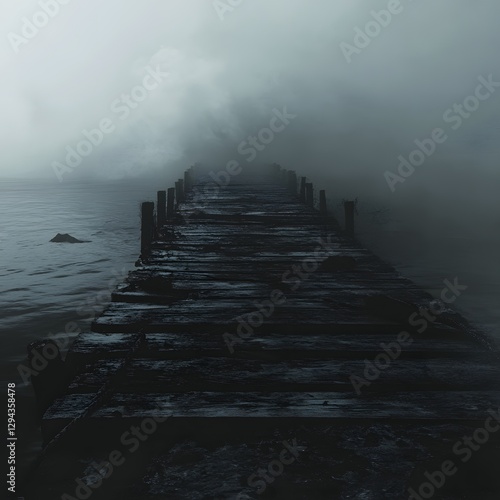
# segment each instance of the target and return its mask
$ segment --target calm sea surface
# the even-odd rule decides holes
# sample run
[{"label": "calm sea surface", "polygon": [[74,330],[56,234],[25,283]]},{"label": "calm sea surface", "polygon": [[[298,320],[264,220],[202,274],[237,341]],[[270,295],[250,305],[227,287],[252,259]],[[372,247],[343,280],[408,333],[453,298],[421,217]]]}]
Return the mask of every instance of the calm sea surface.
[{"label": "calm sea surface", "polygon": [[[27,343],[50,334],[63,336],[67,324],[74,321],[82,331],[87,329],[94,313],[106,306],[112,284],[122,280],[133,267],[139,253],[140,202],[153,199],[158,186],[132,183],[84,184],[80,185],[10,181],[0,181],[0,299],[1,377],[3,391],[8,381],[17,383],[20,460],[26,463],[40,448],[39,434],[34,414],[34,404],[31,388],[23,385],[17,367],[25,359]],[[374,252],[397,267],[399,271],[433,293],[439,294],[444,279],[458,277],[459,282],[469,287],[457,301],[456,308],[500,342],[500,239],[482,240],[476,238],[425,236],[409,232],[389,231],[381,225],[371,226],[369,221],[360,220],[360,237]],[[57,244],[48,242],[58,233],[68,233],[81,240],[91,240],[83,244]]]},{"label": "calm sea surface", "polygon": [[[38,428],[34,416],[34,404],[31,386],[25,386],[18,372],[18,367],[26,358],[26,344],[49,335],[64,336],[67,324],[76,323],[82,331],[88,329],[92,316],[107,304],[112,284],[123,280],[129,270],[133,268],[140,251],[140,202],[154,199],[157,186],[119,182],[96,185],[41,182],[0,181],[0,306],[1,372],[2,390],[6,392],[6,383],[17,382],[18,454],[21,468],[40,448]],[[58,244],[48,242],[58,233],[68,233],[76,238],[90,242],[80,244]]]}]

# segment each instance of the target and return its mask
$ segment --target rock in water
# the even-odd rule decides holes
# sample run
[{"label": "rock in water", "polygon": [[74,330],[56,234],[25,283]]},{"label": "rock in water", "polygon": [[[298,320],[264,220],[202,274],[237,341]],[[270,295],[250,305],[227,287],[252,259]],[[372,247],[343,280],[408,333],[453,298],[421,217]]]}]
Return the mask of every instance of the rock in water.
[{"label": "rock in water", "polygon": [[79,240],[75,238],[68,234],[62,234],[58,233],[54,238],[49,241],[51,242],[55,242],[59,243],[63,242],[72,243],[85,243],[85,241]]}]

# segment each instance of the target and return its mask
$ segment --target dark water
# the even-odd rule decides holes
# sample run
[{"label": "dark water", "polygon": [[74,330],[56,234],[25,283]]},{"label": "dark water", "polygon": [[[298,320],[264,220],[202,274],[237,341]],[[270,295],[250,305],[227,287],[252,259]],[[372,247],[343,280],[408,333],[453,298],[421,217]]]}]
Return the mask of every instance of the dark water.
[{"label": "dark water", "polygon": [[[0,375],[3,393],[8,382],[15,382],[17,387],[18,467],[22,467],[40,448],[38,428],[34,416],[34,404],[31,387],[25,384],[19,373],[19,365],[25,361],[27,344],[37,339],[52,335],[72,341],[78,330],[87,331],[92,318],[108,304],[114,284],[122,281],[137,259],[140,251],[140,201],[154,200],[157,187],[153,185],[118,183],[78,185],[17,181],[0,181],[0,337],[2,346]],[[57,233],[68,233],[81,240],[91,240],[83,244],[48,243]]]},{"label": "dark water", "polygon": [[[4,391],[8,382],[17,382],[18,414],[18,450],[20,462],[25,463],[40,449],[39,434],[36,422],[31,387],[23,384],[17,368],[25,360],[26,346],[29,342],[52,334],[67,338],[65,331],[69,323],[85,331],[94,316],[107,305],[112,287],[124,278],[139,255],[140,202],[153,199],[158,186],[141,184],[119,183],[78,185],[11,181],[0,183],[0,336],[2,344],[1,382]],[[360,239],[379,255],[396,266],[401,272],[432,292],[439,294],[444,279],[458,277],[460,282],[469,287],[456,303],[456,308],[500,342],[500,240],[420,234],[375,221],[361,214],[358,223]],[[55,244],[48,241],[58,233],[68,233],[79,239],[92,241],[82,244]]]}]

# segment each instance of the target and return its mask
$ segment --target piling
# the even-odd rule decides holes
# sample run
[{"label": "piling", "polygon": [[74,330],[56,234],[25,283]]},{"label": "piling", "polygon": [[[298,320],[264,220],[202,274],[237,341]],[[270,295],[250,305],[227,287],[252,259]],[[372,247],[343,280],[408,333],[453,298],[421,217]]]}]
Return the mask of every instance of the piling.
[{"label": "piling", "polygon": [[300,194],[300,201],[304,203],[306,202],[306,185],[307,181],[306,177],[301,177]]},{"label": "piling", "polygon": [[288,171],[287,169],[283,169],[281,172],[282,178],[281,180],[283,185],[286,186],[288,185]]},{"label": "piling", "polygon": [[154,202],[142,202],[141,227],[141,257],[146,258],[149,254],[151,249],[151,245],[153,240],[154,230]]},{"label": "piling", "polygon": [[166,209],[166,191],[157,191],[157,230],[159,231],[161,227],[165,226],[167,216]]},{"label": "piling", "polygon": [[169,188],[167,194],[167,209],[166,216],[167,220],[172,220],[174,214],[175,204],[175,188]]},{"label": "piling", "polygon": [[36,403],[39,417],[41,417],[54,400],[62,395],[65,391],[69,382],[70,376],[62,359],[59,348],[53,340],[49,339],[44,339],[30,343],[27,348],[28,354],[28,362],[29,366],[35,368],[38,373],[31,377],[31,381],[35,394]]},{"label": "piling", "polygon": [[184,181],[183,179],[179,179],[176,183],[176,195],[177,205],[183,202],[184,202]]},{"label": "piling", "polygon": [[275,163],[273,163],[272,166],[271,166],[274,179],[280,179],[281,175],[281,167],[279,164]]},{"label": "piling", "polygon": [[321,190],[320,193],[320,211],[321,215],[326,217],[328,214],[327,209],[326,192],[325,190]]},{"label": "piling", "polygon": [[186,170],[184,174],[184,189],[185,193],[189,192],[191,189],[191,178],[189,170]]},{"label": "piling", "polygon": [[291,193],[295,196],[297,195],[297,176],[295,171],[289,171],[288,174],[288,187]]},{"label": "piling", "polygon": [[307,183],[305,184],[306,194],[306,202],[308,206],[314,207],[314,191],[313,184],[311,183]]},{"label": "piling", "polygon": [[345,230],[348,234],[353,235],[354,233],[354,222],[355,202],[353,201],[345,201],[344,203],[345,217]]}]

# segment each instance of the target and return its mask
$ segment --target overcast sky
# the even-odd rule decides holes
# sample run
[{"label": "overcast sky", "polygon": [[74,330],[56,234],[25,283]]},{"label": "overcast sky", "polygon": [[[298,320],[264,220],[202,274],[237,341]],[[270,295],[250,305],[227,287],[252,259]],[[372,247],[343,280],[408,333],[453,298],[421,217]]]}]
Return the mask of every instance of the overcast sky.
[{"label": "overcast sky", "polygon": [[[212,0],[69,0],[46,0],[47,6],[59,11],[51,16],[41,14],[43,1],[2,0],[0,10],[1,119],[0,124],[0,177],[45,177],[57,181],[53,164],[65,165],[66,154],[84,139],[83,130],[92,131],[104,121],[111,132],[63,179],[68,180],[137,176],[163,168],[187,167],[198,160],[223,167],[229,160],[248,162],[238,151],[239,143],[268,125],[276,108],[295,116],[254,161],[276,161],[288,168],[329,179],[342,175],[368,179],[374,186],[388,191],[386,171],[397,172],[399,154],[407,157],[415,147],[414,140],[429,137],[434,129],[443,128],[448,138],[404,183],[395,183],[396,189],[449,182],[449,169],[465,179],[459,188],[466,192],[474,179],[498,179],[500,87],[455,130],[442,118],[447,109],[473,95],[481,77],[500,82],[500,68],[498,63],[500,3],[496,0],[243,0],[235,7],[221,8],[238,0],[221,0],[217,11]],[[364,31],[373,13],[389,7],[399,11],[383,26],[370,23],[373,35],[362,49],[354,41],[357,26]],[[152,72],[156,74],[156,89],[135,92],[141,101],[124,106],[123,99]],[[146,84],[153,88],[155,81],[150,76]]]}]

